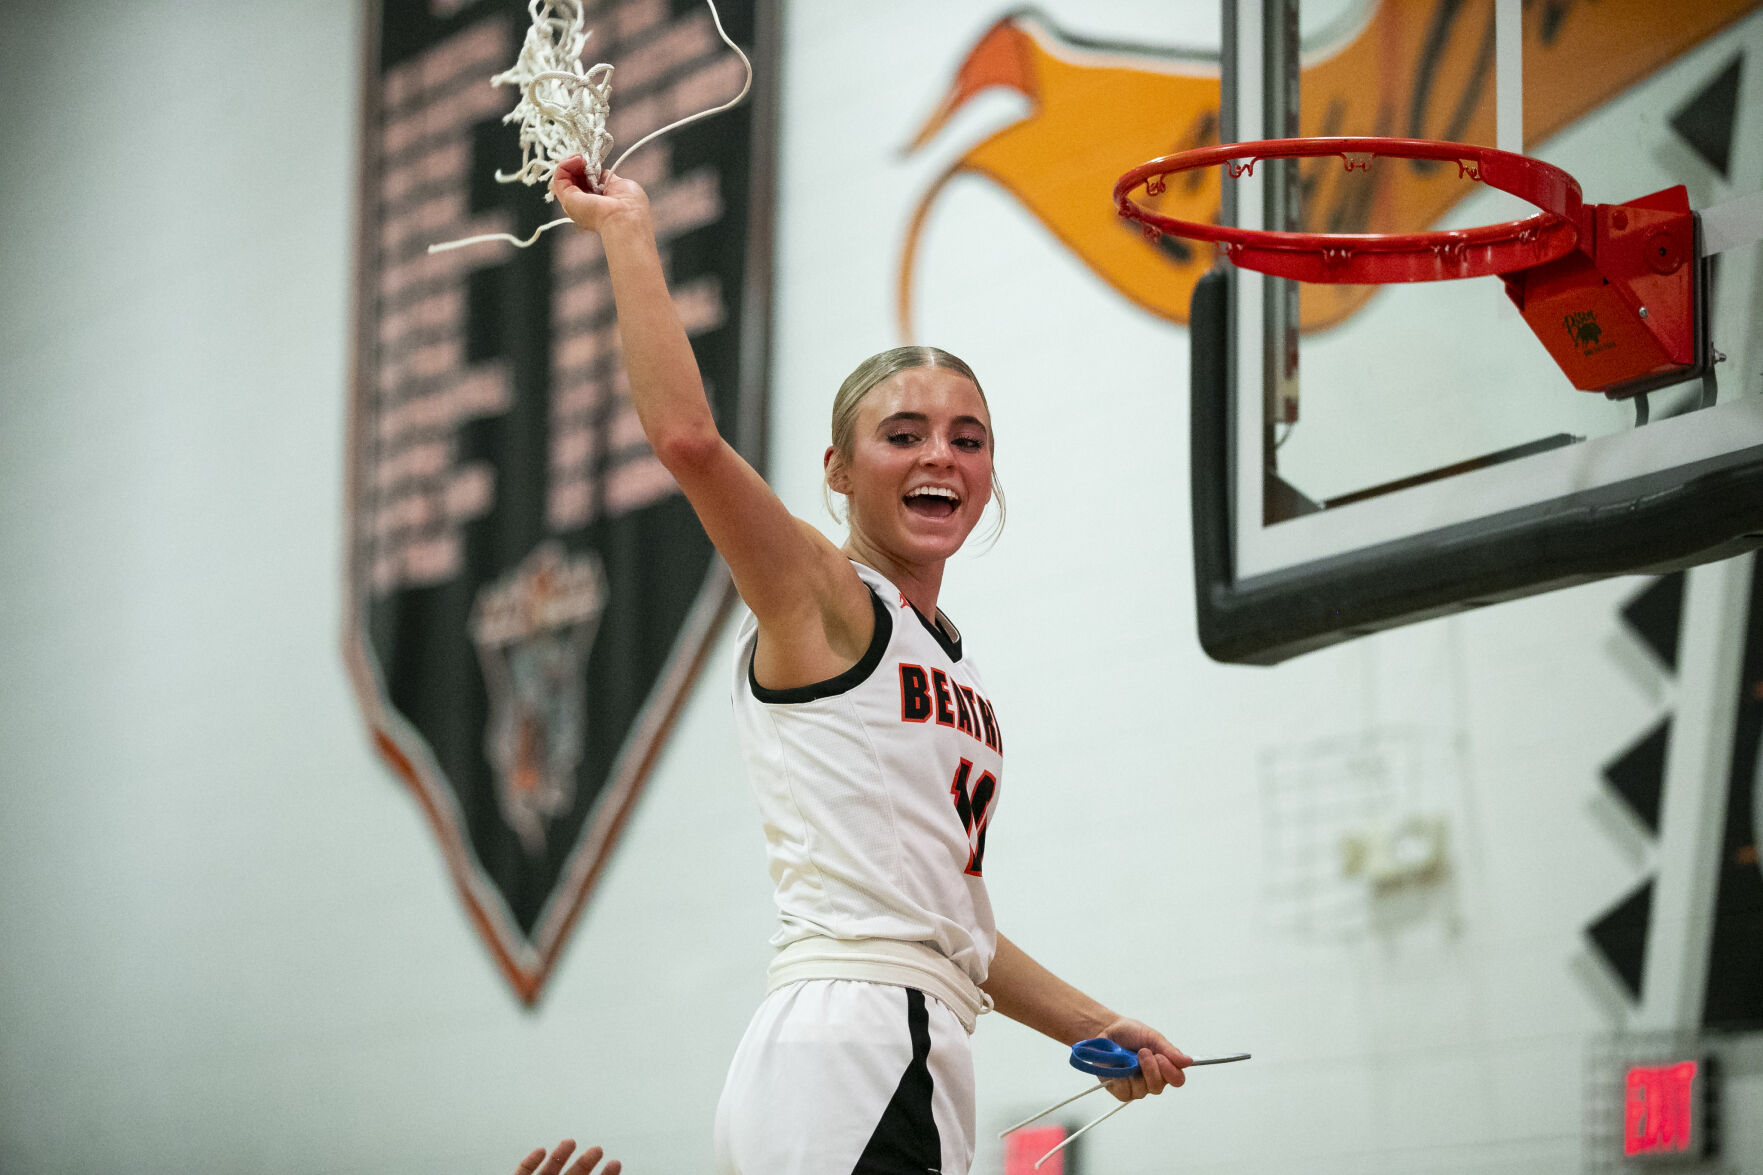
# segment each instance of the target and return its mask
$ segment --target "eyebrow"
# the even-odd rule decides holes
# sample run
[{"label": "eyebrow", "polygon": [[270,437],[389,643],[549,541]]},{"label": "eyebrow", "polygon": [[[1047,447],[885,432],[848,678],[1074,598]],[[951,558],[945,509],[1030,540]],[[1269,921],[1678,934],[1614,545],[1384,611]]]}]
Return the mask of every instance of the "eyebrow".
[{"label": "eyebrow", "polygon": [[[891,414],[882,420],[879,427],[885,427],[890,424],[900,422],[908,422],[928,426],[929,418],[927,414],[913,411],[902,411]],[[957,425],[972,425],[978,427],[982,432],[987,430],[985,423],[979,419],[970,415],[962,415],[954,418],[953,423]]]}]

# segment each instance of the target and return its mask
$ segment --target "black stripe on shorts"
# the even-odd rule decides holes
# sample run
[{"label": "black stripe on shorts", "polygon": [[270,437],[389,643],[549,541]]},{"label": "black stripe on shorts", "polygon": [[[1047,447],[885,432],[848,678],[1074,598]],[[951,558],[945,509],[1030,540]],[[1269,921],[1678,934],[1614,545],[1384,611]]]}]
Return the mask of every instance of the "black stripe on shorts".
[{"label": "black stripe on shorts", "polygon": [[933,1081],[928,1065],[930,1042],[925,996],[919,990],[907,988],[907,1021],[914,1054],[875,1130],[851,1175],[924,1175],[941,1170],[940,1136],[932,1112]]}]

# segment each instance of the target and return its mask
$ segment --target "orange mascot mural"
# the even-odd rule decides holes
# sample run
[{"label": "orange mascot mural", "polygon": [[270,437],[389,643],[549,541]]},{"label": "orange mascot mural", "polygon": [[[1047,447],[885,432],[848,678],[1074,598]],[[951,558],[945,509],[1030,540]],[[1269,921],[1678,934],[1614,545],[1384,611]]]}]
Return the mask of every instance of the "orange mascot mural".
[{"label": "orange mascot mural", "polygon": [[[994,86],[1012,89],[1028,100],[1029,114],[966,151],[923,195],[907,227],[898,280],[897,311],[902,337],[914,338],[912,295],[917,250],[929,211],[944,186],[959,174],[978,173],[1003,187],[1117,292],[1160,318],[1185,324],[1192,287],[1213,262],[1210,246],[1166,237],[1155,244],[1114,213],[1110,193],[1120,174],[1146,159],[1218,142],[1220,87],[1217,55],[1102,44],[1070,35],[1030,10],[1000,18],[969,50],[945,96],[907,150],[922,149],[973,96]],[[1353,32],[1313,54],[1301,71],[1299,136],[1371,135],[1495,143],[1494,0],[1383,0]],[[1538,144],[1751,9],[1759,0],[1706,0],[1680,5],[1647,0],[1539,0],[1523,4],[1524,140]],[[1467,193],[1454,168],[1409,164],[1349,178],[1332,157],[1300,163],[1302,231],[1379,233],[1419,231],[1432,225]],[[1161,210],[1180,218],[1216,222],[1220,206],[1219,168],[1188,173],[1169,185]],[[1374,287],[1303,285],[1300,308],[1301,329],[1315,331],[1344,321],[1372,294]],[[1587,193],[1587,199],[1623,200],[1642,193]]]}]

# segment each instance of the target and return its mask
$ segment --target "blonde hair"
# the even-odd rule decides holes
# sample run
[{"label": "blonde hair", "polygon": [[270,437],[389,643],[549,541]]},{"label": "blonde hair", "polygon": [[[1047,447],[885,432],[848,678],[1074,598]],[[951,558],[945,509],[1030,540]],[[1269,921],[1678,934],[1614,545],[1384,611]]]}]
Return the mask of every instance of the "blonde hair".
[{"label": "blonde hair", "polygon": [[[893,348],[873,355],[862,361],[841,384],[833,402],[831,420],[831,443],[838,460],[848,464],[852,458],[858,409],[862,401],[873,388],[900,372],[925,367],[951,370],[972,382],[989,414],[989,405],[982,386],[969,365],[952,354],[936,347],[913,345]],[[991,482],[991,495],[999,511],[988,540],[995,541],[1003,526],[1006,512],[1004,493],[994,460]],[[846,521],[832,503],[830,486],[823,479],[823,496],[830,514],[841,523]],[[995,429],[987,428],[987,446],[996,459]]]}]

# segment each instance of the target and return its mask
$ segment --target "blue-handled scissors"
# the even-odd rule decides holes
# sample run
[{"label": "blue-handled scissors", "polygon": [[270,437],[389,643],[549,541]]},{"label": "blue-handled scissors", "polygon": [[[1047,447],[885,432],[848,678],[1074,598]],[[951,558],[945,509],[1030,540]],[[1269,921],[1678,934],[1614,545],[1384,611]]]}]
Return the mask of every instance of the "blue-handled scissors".
[{"label": "blue-handled scissors", "polygon": [[1073,1068],[1106,1079],[1129,1077],[1140,1073],[1140,1064],[1136,1053],[1107,1038],[1093,1038],[1077,1042],[1071,1047],[1070,1063]]},{"label": "blue-handled scissors", "polygon": [[[1106,1038],[1093,1038],[1077,1042],[1071,1047],[1070,1062],[1072,1067],[1106,1081],[1136,1076],[1141,1070],[1137,1053]],[[1001,1131],[1000,1138],[1106,1086],[1099,1083],[1057,1103]],[[1095,1126],[1126,1107],[1131,1102],[1122,1102],[1113,1109],[1088,1123],[1068,1136],[1033,1165],[1037,1168],[1055,1153]],[[1250,1059],[1250,1053],[1242,1053],[1225,1056],[1194,1060],[1187,1067],[1220,1064]]]}]

